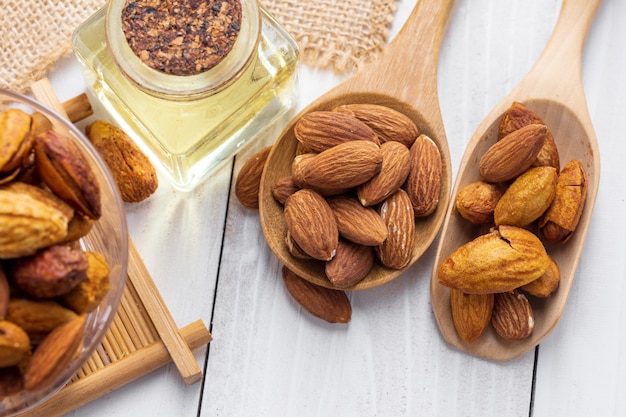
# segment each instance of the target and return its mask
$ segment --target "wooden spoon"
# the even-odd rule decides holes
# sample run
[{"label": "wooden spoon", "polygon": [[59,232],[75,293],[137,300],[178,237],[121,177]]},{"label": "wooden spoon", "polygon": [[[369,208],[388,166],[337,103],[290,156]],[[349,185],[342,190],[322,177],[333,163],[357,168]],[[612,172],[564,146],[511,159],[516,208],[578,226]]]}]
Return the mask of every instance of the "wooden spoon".
[{"label": "wooden spoon", "polygon": [[[420,0],[397,36],[377,60],[367,65],[354,75],[313,102],[300,112],[285,128],[275,143],[266,163],[260,189],[260,219],[263,231],[269,246],[283,264],[293,272],[315,284],[332,288],[330,281],[325,277],[323,262],[297,260],[288,253],[285,243],[286,228],[283,216],[283,207],[272,198],[271,186],[279,179],[290,174],[291,163],[295,155],[297,141],[294,136],[293,127],[303,114],[316,110],[329,110],[339,105],[354,103],[368,103],[388,106],[403,113],[412,119],[421,131],[429,136],[437,144],[441,154],[443,167],[441,192],[438,207],[430,216],[416,220],[416,237],[410,265],[414,263],[432,243],[440,229],[448,203],[451,184],[450,157],[437,95],[437,68],[439,48],[447,21],[455,0]],[[408,267],[398,270],[387,269],[377,264],[364,279],[350,289],[364,289],[382,285],[403,273]]]},{"label": "wooden spoon", "polygon": [[[475,355],[495,360],[504,361],[518,357],[539,344],[553,329],[563,313],[582,251],[598,189],[600,173],[600,160],[598,144],[588,111],[582,83],[581,68],[582,52],[587,33],[601,0],[564,0],[555,29],[543,52],[529,73],[511,93],[486,116],[473,135],[462,159],[441,234],[431,280],[431,301],[438,325],[445,340],[452,346]],[[559,289],[549,298],[543,300],[529,296],[535,315],[535,328],[530,337],[520,341],[506,341],[498,336],[490,326],[478,340],[469,345],[456,334],[450,311],[449,289],[438,283],[437,272],[439,265],[457,248],[477,236],[477,227],[471,225],[459,215],[455,208],[455,197],[463,186],[480,179],[478,172],[478,161],[491,144],[495,143],[501,115],[515,101],[521,102],[540,116],[552,132],[558,147],[562,166],[573,159],[581,160],[588,176],[588,190],[585,208],[576,231],[566,244],[547,245],[546,249],[559,265],[561,274]]]}]

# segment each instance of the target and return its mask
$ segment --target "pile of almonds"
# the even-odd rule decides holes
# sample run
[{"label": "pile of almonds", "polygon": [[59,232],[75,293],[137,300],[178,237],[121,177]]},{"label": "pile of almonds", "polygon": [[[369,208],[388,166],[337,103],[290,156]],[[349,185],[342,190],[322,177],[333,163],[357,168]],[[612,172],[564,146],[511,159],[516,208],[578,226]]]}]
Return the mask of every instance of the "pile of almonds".
[{"label": "pile of almonds", "polygon": [[584,207],[587,188],[587,177],[580,160],[568,161],[561,170],[558,150],[550,130],[536,114],[522,104],[515,101],[500,120],[497,142],[488,149],[479,162],[481,180],[467,185],[461,189],[456,197],[456,207],[459,214],[470,223],[481,225],[484,233],[457,249],[442,262],[438,270],[438,279],[441,284],[450,288],[451,313],[457,333],[467,344],[478,340],[490,323],[498,335],[507,340],[519,340],[530,336],[534,327],[533,309],[527,295],[546,299],[558,289],[560,274],[559,266],[547,251],[546,244],[565,244],[575,231]]},{"label": "pile of almonds", "polygon": [[0,397],[8,396],[23,390],[35,390],[46,385],[61,372],[80,350],[83,342],[86,315],[96,308],[109,289],[109,266],[101,253],[82,250],[78,243],[79,239],[88,233],[94,223],[101,215],[101,192],[95,175],[85,156],[72,139],[53,130],[41,130],[31,115],[17,108],[10,108],[0,112]]},{"label": "pile of almonds", "polygon": [[[421,134],[413,121],[401,112],[385,106],[372,104],[346,104],[330,110],[313,111],[303,115],[294,126],[294,135],[298,142],[290,175],[280,178],[272,187],[273,198],[284,206],[284,217],[287,230],[284,243],[293,257],[323,264],[326,277],[336,289],[312,288],[313,284],[295,284],[294,279],[303,280],[291,271],[283,270],[283,277],[291,294],[307,311],[330,322],[344,322],[350,319],[350,314],[334,314],[331,307],[319,308],[320,292],[340,292],[355,285],[365,278],[376,262],[389,269],[402,269],[410,263],[414,247],[416,217],[428,217],[438,206],[442,179],[442,161],[438,146],[427,135]],[[235,189],[239,201],[246,207],[257,208],[260,177],[271,148],[265,148],[248,160],[239,173]],[[346,297],[342,304],[350,307]],[[325,299],[337,299],[334,295]]]}]

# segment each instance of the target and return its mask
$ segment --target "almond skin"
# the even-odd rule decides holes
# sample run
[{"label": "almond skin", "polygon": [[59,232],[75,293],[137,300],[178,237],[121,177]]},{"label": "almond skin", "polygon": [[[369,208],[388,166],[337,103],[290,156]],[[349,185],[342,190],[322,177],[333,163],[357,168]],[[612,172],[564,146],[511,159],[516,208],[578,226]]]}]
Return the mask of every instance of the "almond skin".
[{"label": "almond skin", "polygon": [[336,220],[339,233],[344,238],[356,243],[367,246],[376,246],[382,244],[388,236],[387,226],[379,214],[372,208],[362,206],[357,199],[349,195],[343,195],[341,196],[331,197],[327,200],[332,210]]},{"label": "almond skin", "polygon": [[313,111],[302,116],[298,121],[294,127],[294,133],[298,141],[307,148],[315,152],[320,152],[342,143],[355,140],[363,140],[370,141],[378,145],[379,141],[378,137],[374,131],[366,124],[349,114],[329,111]]},{"label": "almond skin", "polygon": [[495,183],[508,181],[516,177],[528,169],[535,161],[546,139],[548,128],[542,124],[530,124],[512,132],[489,148],[481,158],[479,162],[479,172],[482,178],[486,181]]},{"label": "almond skin", "polygon": [[469,294],[483,294],[509,291],[526,284],[538,278],[545,273],[550,263],[550,259],[541,241],[531,232],[518,227],[503,225],[493,232],[480,236],[457,249],[442,262],[438,270],[438,278],[440,283],[445,286],[458,289]]},{"label": "almond skin", "polygon": [[380,148],[383,156],[381,170],[368,181],[358,187],[357,192],[359,200],[363,206],[372,206],[379,203],[392,194],[404,184],[411,169],[411,161],[409,149],[400,142],[390,141],[382,144]]},{"label": "almond skin", "polygon": [[242,205],[250,209],[259,209],[259,194],[261,178],[266,162],[272,147],[270,146],[262,149],[248,159],[242,167],[237,177],[235,188],[235,193],[237,198]]},{"label": "almond skin", "polygon": [[494,306],[491,321],[496,333],[505,339],[510,340],[521,340],[531,335],[534,328],[534,314],[528,300],[523,293],[513,289],[512,291],[495,294],[494,301]]},{"label": "almond skin", "polygon": [[466,294],[459,290],[451,289],[450,294],[451,313],[454,325],[458,335],[467,343],[471,343],[478,339],[490,323],[494,304],[494,294]]},{"label": "almond skin", "polygon": [[421,217],[427,216],[433,212],[438,205],[442,182],[442,164],[440,152],[436,144],[427,136],[423,134],[416,139],[410,150],[411,168],[404,188],[408,194],[416,217]]},{"label": "almond skin", "polygon": [[365,278],[373,266],[375,259],[374,251],[372,247],[358,244],[342,239],[339,243],[335,257],[330,261],[326,262],[325,267],[325,272],[327,277],[332,284],[339,288],[347,288],[356,284]]},{"label": "almond skin", "polygon": [[324,198],[315,191],[307,189],[302,189],[291,195],[286,201],[284,215],[287,228],[291,236],[304,252],[316,259],[326,261],[332,259],[335,254],[338,243],[338,229],[332,210]]},{"label": "almond skin", "polygon": [[352,310],[350,302],[344,291],[322,287],[311,283],[303,279],[284,266],[282,267],[282,275],[285,286],[287,290],[297,303],[306,311],[314,316],[331,323],[348,323],[351,319]]},{"label": "almond skin", "polygon": [[382,153],[379,146],[371,141],[355,140],[337,145],[314,156],[307,156],[308,160],[300,169],[293,169],[294,180],[302,187],[342,190],[357,186],[367,181],[380,171],[382,164]]},{"label": "almond skin", "polygon": [[346,104],[333,109],[334,111],[349,114],[360,120],[370,127],[375,132],[382,143],[392,141],[396,141],[403,144],[409,149],[418,136],[419,132],[417,127],[411,119],[402,113],[386,106],[371,104]]},{"label": "almond skin", "polygon": [[386,240],[380,245],[375,248],[377,256],[382,265],[394,269],[400,269],[406,266],[409,262],[411,258],[415,239],[415,220],[412,206],[408,195],[402,188],[386,199],[380,206],[378,211],[387,226],[388,236]]}]

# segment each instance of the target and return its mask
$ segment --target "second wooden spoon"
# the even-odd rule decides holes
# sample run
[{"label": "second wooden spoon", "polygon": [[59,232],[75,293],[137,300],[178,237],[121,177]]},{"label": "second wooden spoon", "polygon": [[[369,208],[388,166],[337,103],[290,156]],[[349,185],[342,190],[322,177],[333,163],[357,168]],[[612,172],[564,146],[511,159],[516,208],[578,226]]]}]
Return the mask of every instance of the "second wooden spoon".
[{"label": "second wooden spoon", "polygon": [[[581,66],[582,52],[587,33],[601,0],[564,0],[555,29],[542,54],[531,70],[515,89],[485,117],[474,133],[463,156],[442,230],[431,280],[431,298],[433,311],[444,339],[452,346],[475,355],[495,360],[504,361],[518,357],[536,346],[553,330],[563,313],[579,262],[598,190],[600,174],[600,158],[597,140],[588,111],[582,83]],[[536,299],[529,295],[535,315],[535,328],[530,337],[519,341],[507,341],[499,337],[492,328],[488,328],[482,336],[471,344],[465,343],[457,334],[451,317],[449,289],[439,284],[437,274],[438,267],[454,250],[475,237],[478,230],[459,215],[454,204],[455,197],[464,186],[480,179],[478,172],[478,160],[496,140],[500,118],[513,101],[521,102],[541,117],[553,134],[558,147],[562,165],[573,159],[581,160],[588,177],[588,192],[583,214],[574,235],[566,244],[548,245],[547,250],[560,267],[561,276],[559,288],[549,299]]]}]

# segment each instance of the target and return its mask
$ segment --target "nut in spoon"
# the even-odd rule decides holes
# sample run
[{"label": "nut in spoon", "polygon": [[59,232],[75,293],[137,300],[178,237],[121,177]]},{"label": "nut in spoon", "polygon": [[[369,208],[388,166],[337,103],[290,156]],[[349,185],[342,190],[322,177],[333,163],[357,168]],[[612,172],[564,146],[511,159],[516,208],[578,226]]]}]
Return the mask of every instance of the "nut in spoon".
[{"label": "nut in spoon", "polygon": [[275,143],[266,163],[259,194],[260,219],[264,235],[271,249],[285,266],[298,275],[317,285],[334,288],[325,275],[323,262],[295,259],[290,255],[285,244],[286,228],[283,216],[283,207],[272,198],[271,188],[279,179],[290,174],[297,143],[292,129],[303,114],[316,110],[330,110],[342,104],[364,103],[384,105],[399,111],[411,118],[421,132],[429,136],[438,146],[442,160],[442,184],[438,207],[430,216],[416,220],[416,239],[409,265],[399,270],[389,269],[376,264],[366,277],[350,289],[365,289],[379,286],[399,276],[424,253],[434,240],[440,229],[448,203],[451,183],[451,171],[449,151],[440,110],[437,92],[437,66],[439,49],[447,21],[455,0],[420,0],[410,15],[406,23],[378,60],[369,64],[345,81],[317,99],[300,112],[285,128]]},{"label": "nut in spoon", "polygon": [[[600,174],[600,160],[598,143],[588,111],[582,82],[581,67],[582,53],[585,39],[601,0],[564,0],[554,31],[540,57],[531,70],[509,95],[490,112],[480,124],[471,138],[461,162],[442,230],[431,280],[431,300],[434,313],[442,335],[448,344],[468,353],[494,360],[505,361],[519,357],[536,346],[553,330],[563,313],[579,262],[598,190]],[[437,272],[440,264],[456,249],[477,236],[477,229],[458,214],[454,202],[455,197],[465,185],[480,180],[478,165],[480,158],[495,141],[501,116],[514,101],[520,102],[540,116],[552,133],[558,147],[562,168],[564,164],[573,159],[581,160],[588,177],[588,188],[585,207],[577,228],[570,240],[564,244],[550,244],[545,247],[560,267],[561,276],[558,290],[547,299],[539,299],[529,296],[534,313],[535,321],[533,333],[526,339],[515,341],[508,341],[498,336],[490,325],[477,340],[470,344],[466,343],[457,335],[450,312],[450,290],[438,283]]]}]

